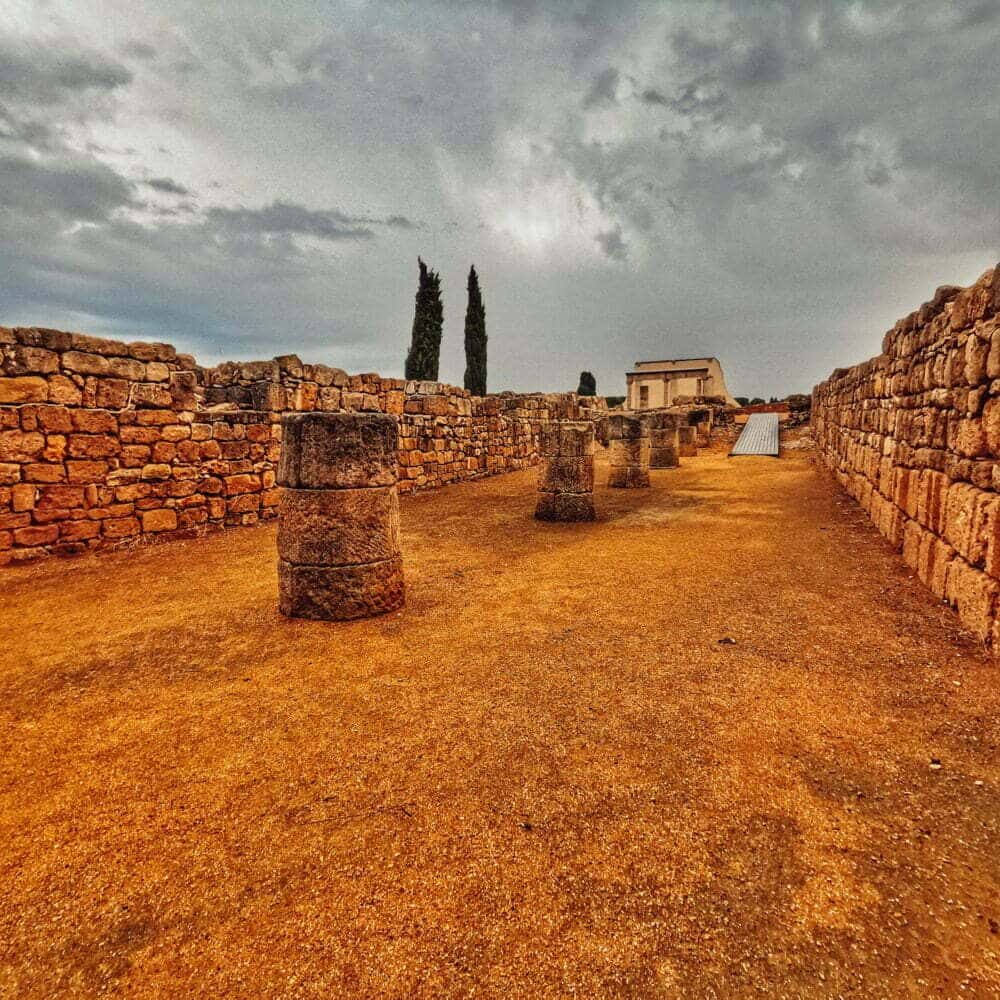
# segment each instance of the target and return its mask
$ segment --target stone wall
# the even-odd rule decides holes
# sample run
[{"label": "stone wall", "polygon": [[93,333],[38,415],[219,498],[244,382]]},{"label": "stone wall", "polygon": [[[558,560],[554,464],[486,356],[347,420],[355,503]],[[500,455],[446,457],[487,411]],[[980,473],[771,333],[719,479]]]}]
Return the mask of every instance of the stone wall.
[{"label": "stone wall", "polygon": [[881,355],[849,369],[839,369],[813,391],[812,422],[818,455],[928,587],[955,608],[964,624],[995,649],[1000,651],[999,597],[1000,589],[1000,266],[987,272],[971,288],[941,287],[930,301],[900,321],[884,337]]},{"label": "stone wall", "polygon": [[318,410],[386,412],[399,418],[399,490],[407,492],[527,467],[537,463],[539,427],[552,418],[579,418],[604,405],[601,399],[580,400],[573,394],[504,394],[479,397],[441,383],[407,382],[371,374],[353,375],[322,365],[307,365],[291,355],[264,362],[228,363],[207,369],[166,344],[128,343],[38,328],[0,329],[0,566],[53,554],[67,555],[173,537],[190,537],[211,529],[252,524],[275,517],[279,494],[275,484],[282,412]]}]

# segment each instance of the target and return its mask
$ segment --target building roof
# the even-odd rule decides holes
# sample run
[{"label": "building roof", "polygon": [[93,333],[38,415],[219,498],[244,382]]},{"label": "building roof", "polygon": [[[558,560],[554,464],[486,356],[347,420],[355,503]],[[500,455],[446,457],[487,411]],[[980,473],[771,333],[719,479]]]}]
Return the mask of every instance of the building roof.
[{"label": "building roof", "polygon": [[669,359],[645,361],[635,361],[635,368],[647,371],[657,370],[666,371],[672,371],[680,369],[688,369],[693,365],[706,366],[712,363],[719,363],[716,357],[699,357],[695,358]]},{"label": "building roof", "polygon": [[658,374],[673,374],[684,375],[693,374],[702,375],[707,372],[707,367],[700,367],[696,368],[674,368],[664,369],[648,368],[639,370],[635,370],[626,372],[626,376],[634,376]]}]

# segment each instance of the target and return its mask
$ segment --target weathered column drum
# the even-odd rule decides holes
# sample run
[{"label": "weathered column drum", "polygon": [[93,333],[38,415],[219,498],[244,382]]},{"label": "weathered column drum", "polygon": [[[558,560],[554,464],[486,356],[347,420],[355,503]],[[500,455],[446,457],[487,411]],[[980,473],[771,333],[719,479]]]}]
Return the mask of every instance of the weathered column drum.
[{"label": "weathered column drum", "polygon": [[534,517],[539,520],[567,522],[595,520],[593,500],[594,470],[594,427],[591,421],[553,421],[542,426],[540,433],[540,450],[539,495]]},{"label": "weathered column drum", "polygon": [[698,447],[706,447],[710,444],[712,424],[712,410],[701,410],[690,413],[689,418],[696,430],[696,439]]},{"label": "weathered column drum", "polygon": [[649,487],[650,438],[646,423],[641,417],[621,414],[611,414],[607,421],[607,433],[609,441],[609,456],[610,466],[608,483],[609,487],[626,488]]},{"label": "weathered column drum", "polygon": [[680,454],[679,434],[680,416],[674,413],[655,412],[646,417],[650,438],[650,459],[649,464],[651,469],[673,468],[678,466]]},{"label": "weathered column drum", "polygon": [[697,456],[698,447],[697,442],[697,430],[693,425],[681,424],[678,429],[679,435],[679,451],[680,457],[693,457]]},{"label": "weathered column drum", "polygon": [[399,538],[399,511],[397,489],[397,421],[388,414],[308,412],[283,415],[278,484],[284,488],[279,508],[277,543],[280,611],[287,616],[323,620],[348,620],[386,613],[404,606],[405,594]]}]

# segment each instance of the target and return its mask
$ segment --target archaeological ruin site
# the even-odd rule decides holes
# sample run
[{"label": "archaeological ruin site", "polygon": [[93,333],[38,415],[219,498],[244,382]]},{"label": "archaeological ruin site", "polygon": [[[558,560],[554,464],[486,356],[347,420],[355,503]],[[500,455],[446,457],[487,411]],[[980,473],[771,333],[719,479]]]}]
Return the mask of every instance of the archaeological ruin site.
[{"label": "archaeological ruin site", "polygon": [[[168,346],[29,327],[0,328],[0,545],[4,771],[1,995],[458,996],[993,996],[1000,987],[1000,685],[1000,266],[968,288],[944,287],[886,333],[879,356],[834,373],[813,391],[809,420],[792,421],[788,408],[678,392],[688,361],[638,370],[632,396],[652,379],[661,395],[630,410],[575,393],[476,395],[447,384],[350,373],[293,356],[206,366]],[[780,457],[734,445],[765,425],[780,435]]]}]

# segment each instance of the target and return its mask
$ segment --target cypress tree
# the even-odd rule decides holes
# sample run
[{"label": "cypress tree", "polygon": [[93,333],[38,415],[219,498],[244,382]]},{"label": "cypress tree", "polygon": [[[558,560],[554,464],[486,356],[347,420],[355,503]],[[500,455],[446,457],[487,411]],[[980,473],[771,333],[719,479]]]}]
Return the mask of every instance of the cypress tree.
[{"label": "cypress tree", "polygon": [[413,380],[438,381],[440,344],[442,336],[443,310],[440,294],[440,274],[428,269],[426,264],[418,256],[419,282],[415,300],[415,311],[410,346],[405,365],[405,378]]},{"label": "cypress tree", "polygon": [[593,374],[587,371],[582,371],[580,375],[579,384],[577,391],[578,396],[597,396],[597,391],[596,380]]},{"label": "cypress tree", "polygon": [[463,386],[474,395],[481,396],[486,395],[487,375],[487,338],[485,320],[485,308],[483,303],[476,269],[471,266],[468,279],[468,302],[465,323],[465,341],[466,367]]}]

